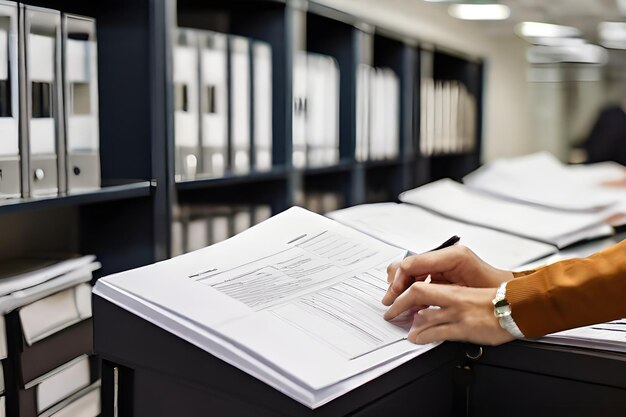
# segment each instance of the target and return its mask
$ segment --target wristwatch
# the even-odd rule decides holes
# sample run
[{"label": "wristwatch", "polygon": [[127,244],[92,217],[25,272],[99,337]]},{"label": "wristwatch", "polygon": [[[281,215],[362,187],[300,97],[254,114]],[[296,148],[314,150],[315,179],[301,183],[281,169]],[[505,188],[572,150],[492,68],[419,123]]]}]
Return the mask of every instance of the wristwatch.
[{"label": "wristwatch", "polygon": [[498,288],[495,297],[492,301],[494,308],[494,314],[498,319],[500,326],[516,338],[523,338],[525,337],[516,324],[511,314],[512,314],[511,308],[506,296],[506,286],[507,282],[503,282]]}]

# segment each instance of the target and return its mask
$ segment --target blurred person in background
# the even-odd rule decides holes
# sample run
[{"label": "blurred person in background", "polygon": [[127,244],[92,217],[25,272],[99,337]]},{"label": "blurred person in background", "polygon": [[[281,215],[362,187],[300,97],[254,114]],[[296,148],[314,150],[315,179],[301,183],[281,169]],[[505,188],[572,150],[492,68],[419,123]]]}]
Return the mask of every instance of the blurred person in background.
[{"label": "blurred person in background", "polygon": [[626,97],[621,104],[609,106],[602,110],[597,119],[588,137],[583,145],[587,155],[587,162],[592,163],[608,161],[613,161],[626,166]]}]

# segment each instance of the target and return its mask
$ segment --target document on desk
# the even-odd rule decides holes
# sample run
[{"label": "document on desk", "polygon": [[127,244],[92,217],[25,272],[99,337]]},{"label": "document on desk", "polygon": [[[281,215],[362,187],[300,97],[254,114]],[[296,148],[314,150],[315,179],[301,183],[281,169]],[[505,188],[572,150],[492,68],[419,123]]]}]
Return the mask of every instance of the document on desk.
[{"label": "document on desk", "polygon": [[466,176],[463,180],[465,184],[472,188],[517,201],[568,211],[591,211],[605,209],[620,202],[626,201],[625,193],[620,188],[600,186],[602,182],[622,179],[626,174],[624,167],[616,163],[609,162],[587,165],[565,165],[547,151],[514,158],[502,159],[491,162]]},{"label": "document on desk", "polygon": [[224,242],[166,261],[103,278],[97,284],[94,293],[158,325],[267,383],[311,408],[317,407],[430,349],[436,345],[416,346],[405,340],[407,329],[383,320],[385,308],[380,301],[386,290],[386,266],[392,261],[401,259],[406,252],[328,219],[299,208],[292,208]]},{"label": "document on desk", "polygon": [[616,320],[605,323],[582,327],[564,331],[548,335],[537,340],[540,342],[587,348],[602,350],[614,351],[622,353],[626,353],[626,318],[622,319]]},{"label": "document on desk", "polygon": [[591,213],[569,212],[520,203],[503,199],[475,190],[449,179],[444,179],[404,192],[399,197],[401,201],[416,205],[456,220],[505,232],[551,244],[561,248],[582,240],[613,234],[613,229],[603,223],[603,215],[599,213]]},{"label": "document on desk", "polygon": [[326,214],[331,218],[395,246],[407,249],[414,253],[421,253],[431,250],[438,242],[442,242],[454,235],[462,236],[461,243],[468,247],[482,259],[490,264],[500,268],[511,269],[555,253],[557,250],[556,246],[477,226],[467,224],[435,214],[419,207],[408,204],[384,203],[359,205]]}]

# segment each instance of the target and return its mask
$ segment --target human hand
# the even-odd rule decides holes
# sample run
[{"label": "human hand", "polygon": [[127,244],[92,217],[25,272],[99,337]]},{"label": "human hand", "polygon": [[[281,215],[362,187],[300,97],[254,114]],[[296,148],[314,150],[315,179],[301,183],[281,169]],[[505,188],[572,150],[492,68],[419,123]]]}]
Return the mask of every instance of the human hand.
[{"label": "human hand", "polygon": [[383,304],[388,306],[415,282],[424,281],[430,274],[432,283],[451,284],[480,288],[496,288],[503,282],[511,280],[513,276],[512,272],[495,268],[483,261],[464,245],[453,245],[451,247],[408,257],[400,262],[390,264],[387,269],[389,288],[382,300]]},{"label": "human hand", "polygon": [[[492,301],[496,293],[496,288],[471,288],[453,285],[447,285],[419,282],[415,282],[395,300],[383,317],[387,320],[393,320],[407,312],[411,313],[417,308],[422,308],[413,315],[413,322],[407,337],[409,341],[419,344],[424,344],[443,340],[472,342],[476,344],[497,345],[513,340],[513,336],[501,327],[494,313]],[[437,306],[440,308],[424,308],[424,306]]]},{"label": "human hand", "polygon": [[626,175],[622,177],[623,178],[603,182],[601,185],[607,187],[614,187],[618,188],[622,187],[626,187]]}]

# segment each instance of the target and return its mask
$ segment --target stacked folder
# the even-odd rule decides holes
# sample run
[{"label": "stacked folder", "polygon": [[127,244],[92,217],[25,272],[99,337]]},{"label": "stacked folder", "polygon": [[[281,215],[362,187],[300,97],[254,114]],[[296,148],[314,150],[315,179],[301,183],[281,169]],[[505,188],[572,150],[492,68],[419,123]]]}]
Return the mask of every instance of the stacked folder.
[{"label": "stacked folder", "polygon": [[175,177],[177,181],[192,180],[199,178],[221,177],[228,173],[235,174],[245,174],[251,171],[266,171],[272,169],[272,51],[269,44],[248,38],[201,30],[181,28],[177,30],[177,39],[173,49],[173,58],[175,142]]},{"label": "stacked folder", "polygon": [[27,197],[90,190],[100,187],[96,34],[95,19],[60,13],[59,11],[29,6],[6,1],[0,1],[0,115],[0,198]]},{"label": "stacked folder", "polygon": [[430,78],[422,79],[421,91],[420,152],[425,156],[445,154],[455,154],[469,152],[476,148],[476,126],[477,108],[476,99],[467,89],[464,84],[454,80],[434,80]]},{"label": "stacked folder", "polygon": [[362,64],[358,67],[357,76],[357,139],[355,153],[357,161],[396,159],[399,153],[400,123],[400,89],[399,80],[394,71],[388,68],[377,68]]},{"label": "stacked folder", "polygon": [[[99,364],[93,353],[93,341],[91,301],[91,287],[92,273],[101,267],[94,256],[88,256],[67,258],[54,256],[29,259],[18,259],[4,262],[0,274],[0,352],[6,400],[2,400],[9,416],[60,416],[67,415],[96,416],[100,413],[99,396]],[[73,414],[74,410],[80,410],[81,414]]]},{"label": "stacked folder", "polygon": [[227,239],[272,216],[271,207],[267,205],[214,205],[180,204],[174,208],[172,231],[172,252],[173,256],[193,251]]}]

